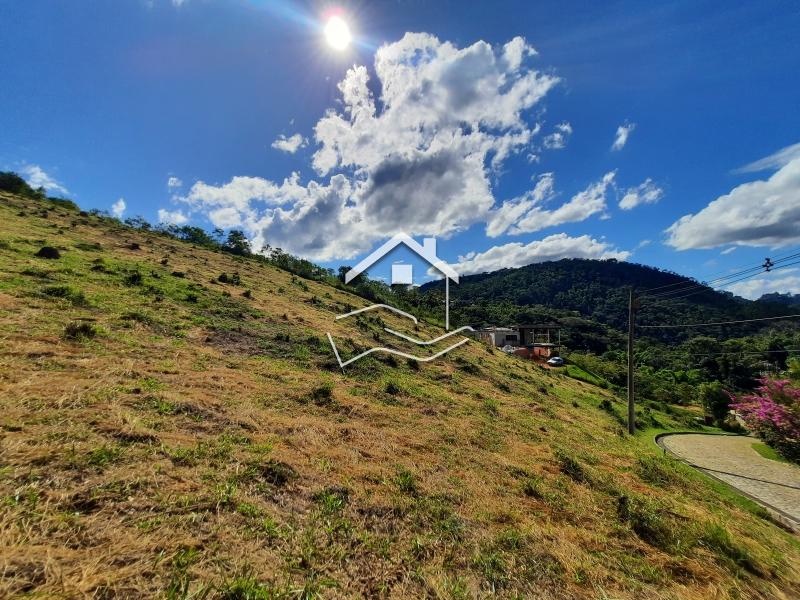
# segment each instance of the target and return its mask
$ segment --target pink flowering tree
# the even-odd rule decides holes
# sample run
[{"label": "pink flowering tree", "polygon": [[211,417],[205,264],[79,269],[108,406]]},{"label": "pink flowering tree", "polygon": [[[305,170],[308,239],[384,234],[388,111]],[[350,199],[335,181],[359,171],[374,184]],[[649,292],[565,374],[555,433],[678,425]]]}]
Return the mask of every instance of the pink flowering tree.
[{"label": "pink flowering tree", "polygon": [[789,380],[771,380],[765,377],[760,380],[760,385],[753,394],[732,399],[731,408],[737,411],[744,420],[750,430],[788,459],[800,463],[800,387],[793,387]]}]

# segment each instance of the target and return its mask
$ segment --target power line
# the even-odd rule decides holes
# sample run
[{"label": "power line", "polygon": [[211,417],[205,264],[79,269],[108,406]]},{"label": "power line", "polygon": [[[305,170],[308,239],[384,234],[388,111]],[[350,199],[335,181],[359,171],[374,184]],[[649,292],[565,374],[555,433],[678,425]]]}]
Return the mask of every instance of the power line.
[{"label": "power line", "polygon": [[[738,272],[716,278],[709,282],[699,283],[685,287],[690,280],[649,289],[644,292],[670,288],[683,283],[684,287],[649,296],[645,295],[640,297],[644,299],[656,299],[660,297],[675,299],[684,298],[694,294],[714,290],[709,283],[715,283],[717,288],[725,287],[756,276],[762,272],[769,272],[796,264],[800,264],[800,260],[792,262],[785,262],[800,257],[800,253],[793,250],[774,260],[767,257],[761,265],[747,268]],[[627,381],[627,417],[628,433],[633,434],[635,430],[635,372],[634,349],[635,317],[639,304],[632,286],[629,290],[627,357],[628,366]],[[678,325],[645,325],[640,327],[649,329],[715,326],[795,318],[800,317],[800,314],[720,322],[699,323]],[[797,350],[791,349],[780,352],[793,352]],[[769,351],[754,353],[756,354],[771,353]],[[698,291],[690,291],[698,288],[704,288]]]},{"label": "power line", "polygon": [[[714,291],[754,277],[762,272],[758,271],[713,287],[706,284],[699,284],[665,293],[654,295],[646,295],[638,297],[641,299],[668,299],[670,300],[679,299],[707,291]],[[798,264],[800,264],[800,261],[797,261],[770,267],[766,272],[770,272]],[[787,260],[795,256],[791,256],[783,260]],[[680,295],[671,295],[673,294],[682,294]]]},{"label": "power line", "polygon": [[666,353],[675,355],[677,354],[691,356],[716,356],[733,355],[737,356],[744,355],[756,355],[778,353],[800,352],[800,348],[787,348],[789,349],[777,350],[751,351],[743,351],[739,352],[735,351],[721,352],[691,353],[684,353],[678,350]]},{"label": "power line", "polygon": [[726,287],[752,278],[762,273],[757,272],[729,281],[714,288],[702,285],[696,286],[682,290],[679,290],[675,293],[680,293],[680,295],[665,297],[662,299],[671,300],[681,299],[683,298],[701,293],[719,290]]},{"label": "power line", "polygon": [[[751,278],[759,273],[750,275],[727,283],[719,286],[715,289],[720,289]],[[706,290],[701,290],[693,292],[679,296],[673,296],[668,299],[678,299],[701,293]],[[772,269],[772,271],[798,264],[800,264],[800,261],[790,263],[781,265]]]},{"label": "power line", "polygon": [[781,316],[731,321],[688,324],[666,325],[640,325],[639,328],[675,328],[690,327],[713,326],[733,324],[783,319],[796,318],[800,317],[800,314],[795,314],[791,315],[785,315]]},{"label": "power line", "polygon": [[[709,287],[714,283],[742,275],[746,273],[762,271],[764,267],[763,263],[743,270],[738,271],[706,281],[692,283],[691,280],[681,282],[662,287],[672,287],[675,285],[687,284],[695,286],[699,285]],[[647,294],[647,292],[657,288],[653,288],[650,290],[645,290],[644,294],[654,297],[678,292],[682,290],[671,290],[660,292],[657,294]]]},{"label": "power line", "polygon": [[[748,267],[744,265],[737,267],[738,271],[728,275],[723,275],[704,282],[709,284],[723,280],[754,270],[759,270],[764,269],[768,261],[778,263],[795,257],[800,256],[800,252],[797,252],[797,248],[778,255],[772,261],[768,258],[765,262],[756,266]],[[653,291],[691,283],[690,279],[642,290],[642,294]]]},{"label": "power line", "polygon": [[[694,289],[700,288],[713,289],[713,286],[720,287],[728,284],[721,282],[742,276],[746,278],[752,277],[763,272],[763,266],[757,267],[731,274],[726,277],[713,280],[709,282],[702,282],[688,285],[688,287],[679,288],[655,294],[645,294],[639,297],[650,298],[654,298],[668,297],[674,294],[679,294]],[[688,284],[690,282],[684,282]]]},{"label": "power line", "polygon": [[[781,264],[786,261],[800,257],[800,252],[774,261],[768,259],[761,265],[709,281],[696,284],[689,287],[648,295],[652,298],[663,297],[673,294],[677,294],[700,287],[711,288],[719,288],[756,275],[762,272],[768,272],[798,263]],[[744,276],[734,281],[728,281],[723,284],[720,282],[739,277]]]},{"label": "power line", "polygon": [[[681,294],[698,288],[709,289],[720,288],[753,277],[764,272],[768,272],[798,263],[781,264],[786,261],[800,257],[800,253],[795,253],[773,261],[768,258],[761,265],[740,271],[708,281],[694,284],[687,287],[664,291],[656,294],[643,294],[640,298],[650,299],[674,297],[675,298],[674,294]],[[684,281],[683,284],[690,284],[690,281]],[[732,281],[726,281],[731,279],[735,279]]]}]

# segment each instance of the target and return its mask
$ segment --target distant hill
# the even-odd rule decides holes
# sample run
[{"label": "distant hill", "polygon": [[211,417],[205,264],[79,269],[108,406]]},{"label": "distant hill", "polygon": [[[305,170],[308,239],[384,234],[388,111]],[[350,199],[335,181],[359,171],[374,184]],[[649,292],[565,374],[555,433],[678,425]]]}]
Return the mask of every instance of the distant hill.
[{"label": "distant hill", "polygon": [[[507,324],[549,314],[555,317],[571,313],[622,330],[627,326],[628,290],[632,285],[638,291],[669,286],[658,291],[688,288],[699,284],[696,280],[671,272],[643,265],[613,260],[564,259],[559,261],[538,263],[522,267],[463,277],[459,284],[450,288],[452,302],[451,313],[459,323],[486,324]],[[788,314],[786,303],[755,302],[707,287],[691,289],[692,294],[683,298],[642,298],[637,324],[684,323],[755,318]],[[442,282],[432,282],[422,287],[423,294],[443,290]],[[752,333],[759,325],[730,332],[722,331],[723,335]],[[660,337],[683,335],[679,332],[661,332]]]},{"label": "distant hill", "polygon": [[762,303],[782,304],[783,305],[795,307],[800,307],[800,294],[783,293],[774,292],[769,294],[765,294],[760,297],[757,302]]}]

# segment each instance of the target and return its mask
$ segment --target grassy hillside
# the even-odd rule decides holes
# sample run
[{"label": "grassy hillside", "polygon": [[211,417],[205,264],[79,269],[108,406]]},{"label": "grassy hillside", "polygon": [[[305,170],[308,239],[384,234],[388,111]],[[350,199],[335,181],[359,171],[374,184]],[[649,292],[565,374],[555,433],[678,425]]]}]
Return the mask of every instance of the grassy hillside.
[{"label": "grassy hillside", "polygon": [[[334,323],[337,312],[367,303],[336,288],[299,279],[270,265],[193,246],[52,203],[0,193],[0,597],[127,598],[477,598],[791,598],[800,595],[800,545],[754,505],[661,455],[646,433],[631,439],[622,428],[623,405],[609,392],[471,342],[436,363],[417,363],[383,357],[367,359],[341,374],[324,335],[329,330],[349,354],[385,338],[382,325],[403,326],[386,313]],[[692,416],[677,409],[670,414],[639,414],[676,429]],[[34,256],[45,244],[59,249],[58,260]],[[413,334],[428,339],[439,331],[423,323]]]}]

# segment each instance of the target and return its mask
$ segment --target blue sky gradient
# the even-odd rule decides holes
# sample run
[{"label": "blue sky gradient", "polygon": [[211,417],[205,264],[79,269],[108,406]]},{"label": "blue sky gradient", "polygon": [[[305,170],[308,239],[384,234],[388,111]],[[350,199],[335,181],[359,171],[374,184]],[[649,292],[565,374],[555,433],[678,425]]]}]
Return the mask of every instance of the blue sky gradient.
[{"label": "blue sky gradient", "polygon": [[[367,66],[373,96],[382,94],[373,68],[377,49],[412,32],[426,32],[463,50],[482,40],[498,50],[520,35],[539,53],[528,60],[531,69],[560,79],[544,98],[523,112],[526,124],[542,126],[530,147],[520,148],[497,168],[486,170],[496,208],[531,191],[542,174],[554,173],[554,195],[540,205],[554,210],[611,172],[616,174],[604,197],[605,208],[586,217],[525,233],[487,237],[485,218],[439,237],[439,255],[450,262],[511,243],[526,244],[556,235],[590,239],[633,260],[704,279],[800,245],[800,147],[768,169],[742,172],[741,167],[800,143],[800,4],[786,1],[738,2],[423,2],[414,0],[328,4],[282,0],[137,0],[66,2],[0,0],[0,78],[0,168],[19,171],[76,200],[82,207],[109,209],[123,197],[126,216],[140,215],[156,223],[161,215],[181,213],[192,223],[211,228],[207,209],[189,210],[183,200],[197,181],[218,187],[241,175],[279,183],[296,171],[304,187],[311,179],[327,186],[335,171],[322,175],[311,168],[315,151],[314,127],[329,109],[343,111],[339,83],[353,64]],[[737,192],[738,203],[753,206],[775,196],[784,226],[756,236],[744,217],[723,235],[709,237],[710,248],[670,246],[666,229],[746,182],[766,182],[774,175],[781,180]],[[334,8],[351,22],[356,43],[343,54],[326,47],[321,29],[326,16]],[[800,275],[787,269],[781,277],[733,290],[752,297],[776,289],[800,293]],[[622,211],[619,200],[649,179],[658,201]],[[544,140],[561,122],[571,125],[562,148],[543,148]],[[292,154],[272,147],[275,140],[297,134],[308,141]],[[324,265],[354,264],[366,251],[345,258],[304,252]],[[611,150],[618,126],[634,125],[623,148]],[[682,243],[697,246],[697,232],[686,227]],[[695,221],[695,229],[717,225],[712,213],[707,221]],[[508,266],[525,262],[518,251]],[[170,176],[182,183],[168,188]]]}]

